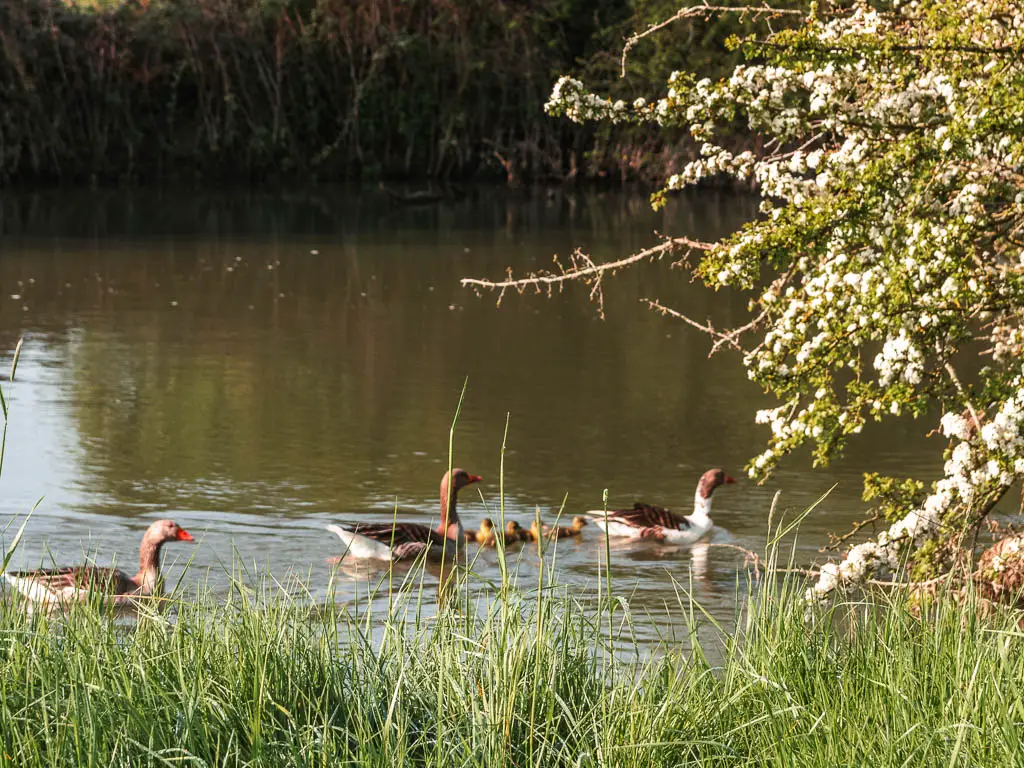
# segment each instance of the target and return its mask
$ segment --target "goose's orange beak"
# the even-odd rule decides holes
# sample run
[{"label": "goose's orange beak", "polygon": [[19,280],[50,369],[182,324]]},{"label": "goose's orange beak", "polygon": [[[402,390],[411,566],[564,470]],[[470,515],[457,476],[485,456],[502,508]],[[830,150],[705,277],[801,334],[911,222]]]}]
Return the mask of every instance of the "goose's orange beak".
[{"label": "goose's orange beak", "polygon": [[179,527],[176,536],[176,540],[181,541],[185,541],[190,542],[194,541],[193,537],[186,530]]},{"label": "goose's orange beak", "polygon": [[482,481],[483,477],[476,475],[469,475],[467,482],[467,484],[470,484]]},{"label": "goose's orange beak", "polygon": [[737,482],[733,477],[726,475],[724,481],[724,483],[728,484],[732,484]]}]

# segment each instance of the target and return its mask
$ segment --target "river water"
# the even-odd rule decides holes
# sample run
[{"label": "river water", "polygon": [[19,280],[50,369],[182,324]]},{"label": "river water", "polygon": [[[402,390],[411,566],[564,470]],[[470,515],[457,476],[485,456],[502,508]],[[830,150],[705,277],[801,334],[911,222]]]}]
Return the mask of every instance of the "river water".
[{"label": "river water", "polygon": [[[172,574],[192,560],[185,578],[225,591],[235,562],[307,580],[314,599],[324,600],[340,542],[323,528],[330,521],[403,519],[427,522],[437,515],[438,483],[448,461],[448,432],[465,382],[466,392],[454,439],[454,463],[485,477],[485,483],[462,494],[459,510],[468,527],[497,510],[501,447],[508,419],[504,485],[506,515],[528,523],[538,508],[545,519],[600,507],[604,488],[613,507],[641,499],[689,512],[697,477],[714,465],[742,478],[744,462],[761,450],[768,430],[753,423],[754,410],[771,404],[746,378],[737,355],[726,351],[708,360],[709,339],[678,321],[656,316],[639,301],[653,297],[720,328],[746,317],[746,296],[708,290],[666,262],[636,266],[606,283],[606,319],[599,318],[585,288],[571,287],[553,297],[508,295],[502,304],[460,286],[460,277],[495,277],[545,266],[578,247],[602,262],[657,243],[656,232],[708,239],[730,232],[756,214],[756,198],[706,192],[673,198],[663,212],[652,212],[644,194],[590,192],[521,194],[479,188],[457,202],[417,207],[397,205],[377,191],[330,189],[296,192],[60,191],[0,196],[0,370],[5,370],[18,337],[26,342],[10,401],[11,415],[0,485],[0,523],[19,522],[41,496],[13,565],[71,564],[89,555],[134,571],[140,534],[153,519],[171,517],[192,532],[198,543],[165,549]],[[925,424],[901,423],[867,428],[840,462],[812,471],[808,457],[796,456],[764,487],[742,480],[715,495],[716,540],[762,550],[773,493],[782,491],[779,510],[795,514],[836,486],[801,526],[794,556],[802,564],[823,558],[817,548],[862,515],[861,472],[934,474],[938,451],[924,439]],[[613,548],[614,584],[639,608],[656,612],[676,600],[673,579],[688,583],[712,613],[731,615],[743,557],[726,548],[672,549],[646,542]],[[558,542],[557,573],[569,585],[595,585],[603,540],[592,526],[579,541]],[[380,569],[344,567],[336,576],[339,600],[351,600]],[[497,579],[496,555],[485,551],[474,566],[484,579]],[[527,546],[518,556],[528,572],[537,554]]]}]

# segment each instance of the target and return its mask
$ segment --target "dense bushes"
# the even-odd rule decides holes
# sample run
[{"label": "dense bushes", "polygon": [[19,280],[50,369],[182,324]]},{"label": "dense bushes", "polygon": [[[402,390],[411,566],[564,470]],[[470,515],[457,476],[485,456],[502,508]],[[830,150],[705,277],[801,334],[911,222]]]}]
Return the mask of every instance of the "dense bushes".
[{"label": "dense bushes", "polygon": [[[623,36],[666,14],[672,4],[659,0],[546,0],[536,3],[508,0],[153,0],[91,6],[48,0],[6,0],[0,7],[0,181],[204,179],[254,180],[280,176],[309,178],[514,176],[517,180],[584,175],[657,176],[675,166],[691,147],[647,130],[625,134],[571,126],[545,116],[542,107],[558,74],[572,70],[609,84],[616,80]],[[635,68],[642,80],[677,66],[701,66],[713,72],[731,59],[721,44],[722,30],[696,21],[639,48]],[[628,78],[613,85],[629,97]]]}]

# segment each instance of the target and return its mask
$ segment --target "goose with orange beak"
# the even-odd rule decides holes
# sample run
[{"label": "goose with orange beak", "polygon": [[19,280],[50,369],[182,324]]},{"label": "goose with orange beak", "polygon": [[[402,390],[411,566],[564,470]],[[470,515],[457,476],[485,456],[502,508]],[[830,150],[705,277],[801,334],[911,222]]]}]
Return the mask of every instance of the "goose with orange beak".
[{"label": "goose with orange beak", "polygon": [[586,513],[601,530],[606,530],[609,535],[636,538],[648,538],[675,544],[691,544],[703,538],[713,526],[710,516],[713,492],[722,485],[736,483],[735,479],[726,474],[723,470],[716,468],[705,472],[699,480],[695,494],[693,514],[680,515],[664,508],[639,502],[635,503],[632,509],[609,510],[606,517],[604,510],[592,510]]},{"label": "goose with orange beak", "polygon": [[194,537],[173,521],[164,519],[152,523],[144,534],[140,548],[140,570],[133,577],[119,569],[90,566],[77,566],[4,573],[5,580],[33,604],[44,607],[75,602],[85,602],[95,597],[118,603],[126,603],[135,598],[159,595],[162,589],[160,575],[160,558],[163,545],[170,542],[192,542]]},{"label": "goose with orange beak", "polygon": [[462,469],[456,468],[443,475],[440,487],[440,524],[435,528],[417,523],[359,523],[343,525],[331,524],[325,526],[340,538],[346,547],[343,557],[396,561],[415,559],[425,552],[432,559],[456,557],[460,550],[465,551],[466,543],[465,531],[457,512],[457,494],[462,488],[482,480],[481,476],[473,475]]}]

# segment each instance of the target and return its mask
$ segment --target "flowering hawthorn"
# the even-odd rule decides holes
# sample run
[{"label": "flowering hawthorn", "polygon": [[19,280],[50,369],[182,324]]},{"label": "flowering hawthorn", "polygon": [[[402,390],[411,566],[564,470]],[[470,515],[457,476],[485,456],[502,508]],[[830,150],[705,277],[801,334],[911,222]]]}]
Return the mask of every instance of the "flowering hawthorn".
[{"label": "flowering hawthorn", "polygon": [[[892,572],[908,561],[918,575],[949,567],[962,550],[965,534],[1024,473],[1024,15],[1021,0],[914,0],[910,2],[857,2],[852,8],[810,11],[798,27],[739,42],[749,61],[718,82],[674,72],[664,99],[610,102],[567,76],[557,81],[546,109],[575,121],[653,122],[665,126],[685,126],[701,145],[701,155],[653,197],[720,175],[756,182],[763,196],[762,217],[705,250],[695,270],[709,286],[751,290],[754,322],[737,334],[749,377],[778,398],[779,405],[755,416],[771,430],[766,449],[747,466],[750,476],[763,481],[781,458],[803,443],[812,445],[816,464],[826,462],[868,421],[905,413],[928,418],[943,412],[938,428],[949,440],[944,475],[925,492],[921,483],[868,478],[864,497],[885,497],[892,525],[873,540],[853,547],[842,562],[825,564],[807,598],[821,600],[834,591]],[[765,151],[734,153],[726,148],[737,134],[762,136]],[[986,366],[969,379],[956,372],[967,351],[981,349]]]}]

